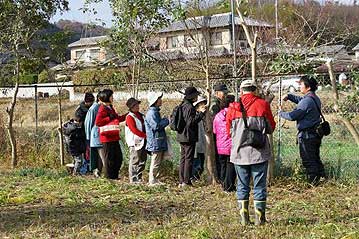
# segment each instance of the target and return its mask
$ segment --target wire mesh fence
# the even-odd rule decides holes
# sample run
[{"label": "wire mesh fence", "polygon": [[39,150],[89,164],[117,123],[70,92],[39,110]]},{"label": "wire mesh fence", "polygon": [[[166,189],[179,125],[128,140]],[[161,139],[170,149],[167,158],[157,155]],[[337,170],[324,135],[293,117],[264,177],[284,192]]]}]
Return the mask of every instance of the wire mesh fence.
[{"label": "wire mesh fence", "polygon": [[[59,156],[59,139],[58,135],[59,121],[59,97],[55,95],[46,95],[46,89],[38,89],[37,99],[27,99],[19,98],[15,116],[15,123],[20,165],[25,167],[32,166],[58,167],[60,163]],[[328,85],[328,79],[319,77],[319,89],[317,93],[322,102],[322,111],[327,120],[331,123],[332,133],[328,136],[323,138],[321,149],[321,156],[329,177],[346,181],[351,180],[358,180],[359,174],[359,149],[352,136],[340,119],[334,108],[334,101],[331,89]],[[274,143],[275,175],[284,176],[301,176],[302,172],[298,146],[296,142],[297,132],[295,122],[286,121],[278,118],[278,106],[281,97],[288,93],[299,94],[298,83],[295,83],[296,78],[292,76],[288,77],[282,76],[261,79],[261,85],[270,89],[274,97],[271,103],[272,110],[277,122],[277,128],[273,135]],[[169,117],[174,107],[181,102],[183,97],[182,93],[187,86],[195,86],[204,93],[206,92],[206,82],[203,78],[195,80],[183,80],[163,82],[148,82],[139,84],[137,95],[141,102],[141,110],[144,114],[148,107],[147,98],[148,92],[159,91],[164,92],[163,105],[161,111],[162,116]],[[61,104],[62,123],[72,118],[76,109],[83,99],[84,92],[91,91],[95,94],[101,89],[110,88],[114,90],[114,106],[119,113],[124,113],[128,110],[125,105],[126,100],[134,94],[132,85],[117,86],[113,85],[94,85],[90,86],[77,86],[62,89]],[[232,94],[236,94],[238,86],[243,79],[211,79],[210,86],[220,83],[226,84]],[[175,132],[168,130],[168,134],[173,142],[173,148],[175,155],[171,163],[173,171],[179,163],[179,145],[175,143]],[[5,140],[0,148],[4,162],[9,162],[10,154],[10,146]],[[296,105],[289,103],[283,103],[283,110],[288,111],[293,109]],[[1,132],[5,134],[5,125],[6,115],[3,110]],[[1,99],[2,109],[6,109],[9,99]],[[128,158],[127,147],[123,141],[123,145],[125,162]],[[357,114],[352,120],[355,127],[359,126]],[[359,113],[359,108],[353,108],[353,112]],[[345,94],[345,89],[341,89],[340,94]],[[72,160],[67,156],[66,161]]]}]

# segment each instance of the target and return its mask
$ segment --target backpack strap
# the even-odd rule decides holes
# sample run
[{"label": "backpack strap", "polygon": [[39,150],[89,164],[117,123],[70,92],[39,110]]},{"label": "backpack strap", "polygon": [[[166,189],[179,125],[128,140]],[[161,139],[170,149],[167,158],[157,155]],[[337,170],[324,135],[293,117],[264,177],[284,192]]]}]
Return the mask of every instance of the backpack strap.
[{"label": "backpack strap", "polygon": [[239,101],[242,114],[242,117],[244,122],[245,128],[249,128],[248,125],[247,118],[247,114],[246,112],[243,104],[241,99],[240,97]]}]

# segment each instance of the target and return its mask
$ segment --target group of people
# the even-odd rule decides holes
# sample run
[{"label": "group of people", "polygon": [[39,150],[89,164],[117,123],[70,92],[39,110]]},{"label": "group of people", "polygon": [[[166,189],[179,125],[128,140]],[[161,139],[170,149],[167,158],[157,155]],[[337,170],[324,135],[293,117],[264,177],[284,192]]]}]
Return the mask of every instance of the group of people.
[{"label": "group of people", "polygon": [[[249,210],[250,182],[253,181],[253,193],[256,225],[265,223],[265,212],[267,196],[267,188],[266,181],[269,161],[272,157],[271,145],[267,135],[273,133],[276,125],[269,103],[257,95],[257,84],[250,80],[244,80],[240,86],[240,97],[236,102],[234,95],[229,94],[226,85],[220,84],[214,87],[215,93],[208,107],[207,100],[195,87],[189,87],[185,89],[183,101],[174,109],[170,119],[161,116],[161,111],[163,93],[151,93],[147,98],[149,107],[146,114],[141,113],[140,107],[141,101],[134,98],[128,99],[126,103],[128,110],[125,114],[118,114],[113,106],[113,91],[108,89],[100,91],[97,95],[97,99],[90,93],[86,93],[84,102],[77,108],[73,119],[64,124],[64,132],[69,151],[74,159],[73,174],[84,174],[88,170],[93,172],[97,178],[101,174],[110,179],[118,179],[123,157],[120,145],[120,123],[125,121],[125,140],[129,150],[129,183],[141,183],[148,155],[151,159],[148,184],[152,186],[164,184],[160,181],[161,164],[166,157],[171,157],[169,150],[169,141],[165,129],[170,125],[176,132],[181,151],[179,170],[179,188],[193,186],[193,182],[199,179],[204,171],[206,150],[206,137],[213,137],[215,144],[215,157],[217,177],[224,190],[228,192],[237,191],[237,195],[240,212],[241,223],[245,225],[249,223]],[[321,178],[325,177],[324,168],[320,158],[319,150],[322,136],[317,134],[316,127],[321,123],[320,116],[321,101],[315,93],[317,87],[317,83],[314,78],[303,76],[300,81],[300,90],[304,97],[289,94],[283,98],[299,105],[291,112],[278,111],[281,118],[297,122],[300,155],[310,183],[317,184]]]}]

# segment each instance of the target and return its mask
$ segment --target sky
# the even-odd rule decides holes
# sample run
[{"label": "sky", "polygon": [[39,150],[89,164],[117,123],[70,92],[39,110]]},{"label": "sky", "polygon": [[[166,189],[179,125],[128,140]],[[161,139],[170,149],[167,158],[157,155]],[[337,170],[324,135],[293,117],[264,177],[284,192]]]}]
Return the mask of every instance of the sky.
[{"label": "sky", "polygon": [[[88,13],[84,13],[79,9],[83,8],[85,0],[69,0],[69,6],[70,10],[62,14],[57,14],[52,18],[52,22],[55,22],[61,19],[72,20],[84,23],[96,23],[100,26],[104,21],[106,27],[112,27],[112,18],[113,18],[110,6],[108,0],[104,0],[100,3],[90,5],[94,8],[96,8],[97,14],[95,15],[92,13],[86,12]],[[346,4],[352,4],[354,0],[339,0],[339,2]],[[318,0],[322,2],[326,0],[324,0]],[[103,19],[100,21],[95,19]],[[214,1],[216,0],[211,0]]]},{"label": "sky", "polygon": [[[76,21],[84,23],[96,23],[100,25],[102,24],[102,20],[106,25],[106,27],[111,27],[112,25],[111,21],[113,17],[112,18],[112,14],[110,6],[108,0],[102,0],[104,1],[98,4],[93,4],[92,3],[91,8],[96,8],[97,13],[95,16],[94,14],[89,12],[85,13],[82,12],[81,8],[83,8],[85,0],[69,0],[69,6],[70,10],[61,14],[59,13],[55,15],[52,19],[52,22],[55,22],[61,19],[70,20]],[[100,21],[95,19],[103,19]]]}]

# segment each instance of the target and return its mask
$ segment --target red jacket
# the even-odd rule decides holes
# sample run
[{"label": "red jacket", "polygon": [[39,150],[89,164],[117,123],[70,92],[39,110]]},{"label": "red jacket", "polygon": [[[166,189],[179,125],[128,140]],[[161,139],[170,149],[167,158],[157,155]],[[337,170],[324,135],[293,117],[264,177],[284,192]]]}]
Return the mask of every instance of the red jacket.
[{"label": "red jacket", "polygon": [[[263,99],[250,93],[243,95],[241,98],[248,117],[265,117],[273,130],[275,129],[276,124],[274,120],[273,115],[270,108],[270,104]],[[236,102],[232,103],[231,103],[226,116],[226,129],[228,134],[230,135],[231,124],[234,119],[238,118],[242,118],[242,114],[240,108],[240,103]]]},{"label": "red jacket", "polygon": [[[108,124],[115,119],[116,119],[120,122],[124,122],[127,114],[123,115],[120,116],[115,110],[112,105],[108,106],[101,104],[101,105],[97,114],[95,124],[99,127],[104,126]],[[100,134],[100,141],[103,143],[119,141],[120,139],[120,134],[117,135],[112,137],[104,136]]]}]

